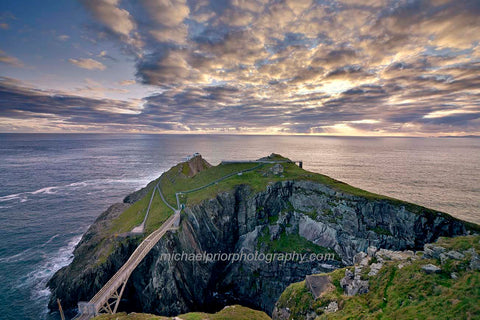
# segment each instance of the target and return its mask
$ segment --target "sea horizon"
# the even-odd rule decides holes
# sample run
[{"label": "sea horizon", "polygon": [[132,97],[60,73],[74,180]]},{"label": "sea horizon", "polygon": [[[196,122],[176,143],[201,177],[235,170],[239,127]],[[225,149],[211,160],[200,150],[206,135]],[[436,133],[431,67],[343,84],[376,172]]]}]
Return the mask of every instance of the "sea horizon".
[{"label": "sea horizon", "polygon": [[[49,314],[46,305],[49,295],[46,283],[55,271],[71,262],[72,251],[89,225],[110,205],[121,200],[128,194],[142,187],[193,152],[200,152],[213,166],[226,159],[257,159],[275,152],[291,158],[302,158],[305,169],[320,173],[369,191],[389,196],[449,213],[459,218],[478,223],[480,219],[478,198],[480,175],[474,168],[480,166],[479,152],[480,144],[477,139],[388,138],[295,136],[191,135],[113,134],[96,135],[86,134],[2,134],[0,145],[0,214],[5,223],[0,230],[4,235],[0,245],[1,279],[7,286],[0,296],[0,309],[5,313],[5,319],[15,319],[15,314],[22,313],[25,319],[37,319],[40,312],[42,319],[59,319],[58,314]],[[12,301],[17,306],[14,314],[7,311]],[[456,161],[459,155],[464,161]]]}]

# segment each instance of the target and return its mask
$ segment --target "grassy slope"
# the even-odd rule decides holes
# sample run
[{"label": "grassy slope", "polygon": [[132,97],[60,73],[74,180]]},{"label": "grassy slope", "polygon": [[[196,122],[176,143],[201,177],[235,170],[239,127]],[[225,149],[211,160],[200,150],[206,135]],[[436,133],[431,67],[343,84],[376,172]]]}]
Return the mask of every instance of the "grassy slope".
[{"label": "grassy slope", "polygon": [[[465,273],[454,283],[444,275],[419,276],[418,271],[418,261],[394,274],[395,266],[384,268],[377,278],[371,281],[372,292],[364,296],[348,298],[342,297],[340,289],[327,295],[324,300],[311,301],[311,296],[302,283],[292,284],[281,297],[294,296],[297,302],[293,308],[322,308],[329,298],[337,298],[341,305],[345,303],[345,309],[335,314],[335,318],[349,318],[349,312],[359,315],[365,313],[369,314],[368,318],[382,318],[382,314],[390,314],[395,317],[396,312],[415,312],[432,304],[431,308],[440,303],[451,304],[450,308],[456,312],[464,311],[465,305],[470,306],[470,301],[466,297],[475,295],[478,303],[480,285],[478,275]],[[308,180],[320,183],[346,194],[363,197],[370,200],[386,200],[396,204],[402,205],[415,212],[423,212],[432,210],[412,204],[362,190],[323,175],[306,171],[291,163],[281,163],[285,170],[282,176],[263,175],[274,164],[265,164],[259,168],[241,175],[235,175],[207,188],[185,195],[182,199],[182,203],[194,204],[213,197],[220,192],[232,190],[236,186],[242,184],[249,185],[254,192],[264,190],[269,183],[286,180]],[[227,164],[213,167],[199,173],[192,177],[188,177],[188,168],[184,163],[180,163],[165,173],[161,185],[163,193],[171,205],[176,206],[175,192],[190,190],[209,183],[228,174],[253,168],[259,164],[251,163]],[[152,192],[134,204],[117,218],[110,231],[111,235],[128,231],[142,222]],[[452,297],[449,302],[430,299],[426,302],[418,303],[404,296],[413,289],[407,286],[413,278],[422,282],[420,288],[433,290],[435,294],[440,293]],[[172,212],[161,200],[157,192],[154,198],[149,218],[146,223],[147,234],[159,227]],[[272,243],[269,247],[268,251],[285,251],[285,243],[302,247],[303,243],[298,243],[298,239],[282,238],[278,242]],[[343,276],[344,270],[340,269],[330,274],[338,288],[339,280]],[[208,315],[195,313],[189,315],[191,319]],[[453,296],[458,293],[463,298],[459,304]],[[322,248],[308,248],[298,248],[316,252]],[[419,293],[417,298],[422,301],[426,300],[425,295]],[[207,319],[235,319],[233,318],[220,318],[209,315]],[[453,244],[459,246],[461,241],[456,239]],[[281,160],[285,159],[277,155],[274,160]],[[389,299],[385,302],[383,298],[388,295]],[[471,310],[480,312],[477,307]],[[396,288],[392,293],[390,287]],[[422,259],[423,264],[429,263]],[[429,318],[428,313],[424,318]],[[163,319],[159,317],[151,319]]]},{"label": "grassy slope", "polygon": [[[413,204],[356,188],[342,182],[320,174],[310,172],[300,168],[293,163],[282,163],[285,172],[279,176],[265,175],[274,164],[265,164],[254,170],[238,175],[234,175],[204,189],[180,196],[181,202],[187,205],[199,203],[204,200],[212,198],[220,192],[230,191],[237,185],[249,185],[253,192],[264,191],[268,184],[280,181],[295,180],[308,180],[323,184],[333,189],[345,194],[362,197],[371,200],[386,200],[392,203],[404,206],[414,212],[435,212],[435,211]],[[227,175],[256,167],[258,163],[245,163],[221,164],[200,172],[192,177],[188,177],[188,165],[182,162],[172,168],[164,174],[161,183],[161,189],[166,199],[172,206],[176,207],[175,193],[194,189],[208,184]],[[145,197],[135,203],[118,217],[110,231],[110,234],[120,233],[129,231],[143,220],[151,194],[150,191]],[[151,209],[153,213],[147,222],[147,233],[153,232],[169,215],[171,210],[162,202],[158,194],[156,194]],[[272,159],[282,161],[287,159],[275,154]]]},{"label": "grassy slope", "polygon": [[[272,320],[269,316],[263,312],[250,309],[239,305],[227,307],[215,314],[211,314],[195,312],[177,316],[175,319],[188,320]],[[119,313],[112,315],[104,315],[93,318],[96,320],[162,320],[173,319],[175,318],[164,317],[147,314],[138,314],[132,313],[128,315],[124,313]]]},{"label": "grassy slope", "polygon": [[[268,173],[273,164],[263,164],[260,168],[238,175],[234,175],[204,189],[180,196],[181,203],[188,205],[197,204],[204,200],[212,198],[219,193],[233,190],[236,185],[249,185],[254,193],[267,189],[268,184],[280,181],[295,180],[307,180],[323,184],[333,189],[345,194],[362,197],[371,200],[385,200],[397,205],[402,205],[413,212],[420,213],[435,213],[436,211],[403,201],[372,193],[352,186],[324,175],[310,172],[298,167],[296,164],[283,162],[284,172],[281,176],[275,176]],[[175,193],[194,189],[208,184],[227,175],[260,166],[256,163],[245,163],[221,164],[207,169],[198,173],[192,177],[189,177],[189,166],[183,161],[165,172],[161,181],[161,189],[166,199],[172,206],[176,207]],[[151,191],[143,198],[135,203],[121,214],[114,222],[110,230],[106,233],[106,237],[111,237],[131,230],[142,222],[151,196]],[[146,226],[146,236],[157,228],[173,213],[161,200],[157,192],[154,199]],[[268,160],[285,161],[289,159],[274,154]],[[467,224],[473,229],[480,231],[480,227],[473,224]],[[447,214],[441,214],[450,219],[455,219]],[[104,261],[105,254],[102,254],[100,261]],[[103,252],[110,252],[114,249],[110,243],[111,249]]]},{"label": "grassy slope", "polygon": [[[337,289],[315,301],[310,292],[306,289],[304,281],[290,285],[284,292],[279,300],[280,306],[288,306],[292,312],[292,319],[303,319],[305,314],[310,310],[314,310],[320,315],[324,307],[328,305],[330,301],[337,301],[342,309],[335,313],[321,315],[318,319],[464,319],[480,317],[480,271],[466,271],[469,255],[462,261],[452,260],[442,267],[442,273],[427,275],[420,267],[429,263],[440,265],[439,261],[423,259],[415,260],[410,264],[400,269],[397,266],[400,262],[389,262],[380,271],[378,275],[370,278],[370,293],[351,297],[344,296],[339,282],[344,275],[345,269],[334,270],[330,275]],[[454,238],[440,238],[438,244],[450,249],[464,250],[473,247],[480,252],[480,235]],[[455,280],[450,277],[450,272],[456,272],[459,277]]]},{"label": "grassy slope", "polygon": [[136,226],[140,225],[144,218],[151,198],[152,192],[155,192],[152,202],[149,215],[146,222],[146,233],[149,234],[155,230],[172,214],[172,210],[165,205],[157,191],[153,188],[146,196],[133,204],[120,215],[114,222],[109,231],[109,235],[119,234],[131,231]]}]

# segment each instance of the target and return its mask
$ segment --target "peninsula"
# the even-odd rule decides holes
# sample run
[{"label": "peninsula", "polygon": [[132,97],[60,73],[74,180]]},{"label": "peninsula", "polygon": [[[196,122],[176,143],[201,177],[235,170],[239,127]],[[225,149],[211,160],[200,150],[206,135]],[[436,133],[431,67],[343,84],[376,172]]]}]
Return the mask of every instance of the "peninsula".
[{"label": "peninsula", "polygon": [[[112,205],[92,224],[74,251],[74,259],[70,265],[58,271],[48,283],[52,293],[49,307],[55,310],[57,298],[61,299],[64,308],[73,310],[83,305],[82,313],[88,318],[101,312],[143,312],[167,316],[174,316],[194,311],[219,313],[250,308],[263,311],[251,319],[273,316],[278,319],[316,319],[329,305],[336,312],[344,307],[338,297],[318,303],[297,301],[296,296],[304,298],[305,276],[334,272],[326,287],[351,287],[360,292],[362,283],[355,283],[363,274],[352,274],[352,281],[345,275],[344,286],[340,285],[338,274],[347,272],[342,268],[359,263],[359,253],[382,250],[397,252],[423,250],[425,245],[442,237],[463,236],[478,233],[480,228],[476,225],[459,220],[447,214],[359,189],[317,173],[306,171],[298,163],[276,154],[253,161],[226,161],[213,167],[199,155],[195,155],[176,165],[142,189],[127,196],[122,203]],[[269,254],[290,253],[329,256],[325,261],[282,261],[248,260],[236,261],[202,260],[197,261],[162,259],[177,253],[199,255],[207,253],[244,254]],[[385,257],[370,252],[364,266],[383,260],[379,270],[390,268]],[[475,270],[474,250],[471,254],[461,253],[465,259],[470,259]],[[288,289],[294,282],[301,291]]]}]

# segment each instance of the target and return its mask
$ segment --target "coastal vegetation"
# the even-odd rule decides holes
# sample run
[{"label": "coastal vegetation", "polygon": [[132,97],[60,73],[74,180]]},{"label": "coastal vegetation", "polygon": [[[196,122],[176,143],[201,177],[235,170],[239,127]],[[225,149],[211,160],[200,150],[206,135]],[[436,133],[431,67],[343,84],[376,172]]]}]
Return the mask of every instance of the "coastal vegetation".
[{"label": "coastal vegetation", "polygon": [[[274,163],[256,163],[252,162],[220,164],[216,166],[210,166],[205,162],[201,171],[193,175],[187,161],[180,163],[164,173],[161,179],[154,180],[159,185],[166,200],[171,206],[176,207],[176,193],[181,193],[179,197],[180,203],[186,206],[193,205],[214,197],[219,193],[231,191],[238,185],[248,185],[253,193],[265,190],[267,186],[276,182],[285,181],[305,180],[322,184],[338,191],[340,200],[343,195],[360,197],[370,200],[385,200],[398,205],[402,205],[413,212],[419,213],[424,212],[436,212],[436,211],[403,201],[369,192],[352,186],[324,175],[304,170],[288,159],[277,154],[273,154],[263,160],[278,161],[284,167],[281,175],[270,174]],[[133,204],[114,221],[108,234],[118,234],[129,231],[142,222],[149,204],[152,190],[142,198]],[[156,192],[154,196],[149,216],[146,223],[146,235],[152,232],[162,224],[172,213]],[[389,231],[379,227],[372,230],[380,234],[389,234]],[[332,214],[331,208],[325,208],[323,214]],[[472,223],[471,228],[479,228]],[[310,215],[317,215],[313,211]]]},{"label": "coastal vegetation", "polygon": [[[54,309],[57,296],[66,308],[74,308],[78,301],[88,301],[127,260],[143,238],[161,226],[177,206],[177,193],[182,210],[179,228],[174,232],[168,232],[133,272],[125,290],[127,309],[133,306],[152,313],[174,315],[194,310],[210,310],[202,307],[215,301],[219,306],[240,303],[272,314],[275,303],[286,287],[312,273],[325,272],[351,264],[356,253],[366,249],[366,245],[377,245],[397,250],[416,249],[443,236],[463,235],[477,231],[478,227],[441,213],[405,202],[367,192],[322,175],[304,170],[289,160],[278,155],[273,155],[258,162],[222,163],[214,167],[198,156],[176,165],[142,189],[127,196],[122,203],[113,205],[99,217],[86,233],[74,252],[73,262],[56,273],[48,283],[53,292],[49,306]],[[246,260],[231,265],[220,262],[196,263],[181,261],[173,263],[159,259],[163,253],[184,252],[195,254],[199,252],[256,252],[266,253],[287,252],[324,254],[334,255],[334,259],[319,264],[311,260],[306,263],[274,261],[268,264]],[[151,204],[143,234],[130,232],[144,220],[151,199]],[[298,308],[316,308],[318,302],[298,304]],[[307,301],[308,295],[301,293],[298,299]],[[387,278],[394,282],[395,274],[389,273]],[[330,276],[334,281],[339,275],[334,271]],[[341,311],[343,300],[338,298]],[[202,313],[199,317],[213,317]],[[168,203],[162,200],[161,193]]]},{"label": "coastal vegetation", "polygon": [[175,317],[165,317],[148,314],[141,314],[133,313],[129,314],[123,313],[119,313],[112,315],[103,315],[93,318],[96,320],[170,320],[174,319],[179,320],[272,320],[266,313],[238,305],[234,305],[232,306],[228,306],[216,313],[211,314],[200,312],[195,312],[179,315]]},{"label": "coastal vegetation", "polygon": [[[331,319],[474,319],[480,315],[480,270],[471,268],[472,254],[473,250],[480,253],[480,236],[464,236],[452,238],[442,237],[435,244],[447,252],[466,252],[461,259],[437,259],[429,257],[425,258],[420,251],[418,259],[408,259],[408,261],[387,261],[377,275],[369,276],[370,267],[363,270],[362,279],[368,279],[370,285],[368,293],[351,296],[346,296],[340,282],[345,274],[345,270],[352,267],[338,269],[328,274],[335,286],[334,290],[326,292],[318,299],[314,298],[304,281],[294,283],[288,286],[277,302],[277,307],[290,309],[290,314],[288,318],[298,320],[307,319],[312,312],[317,315],[316,320]],[[428,274],[421,268],[429,264],[441,266],[441,271]],[[334,301],[338,306],[338,311],[329,313],[325,312],[328,305]]]}]

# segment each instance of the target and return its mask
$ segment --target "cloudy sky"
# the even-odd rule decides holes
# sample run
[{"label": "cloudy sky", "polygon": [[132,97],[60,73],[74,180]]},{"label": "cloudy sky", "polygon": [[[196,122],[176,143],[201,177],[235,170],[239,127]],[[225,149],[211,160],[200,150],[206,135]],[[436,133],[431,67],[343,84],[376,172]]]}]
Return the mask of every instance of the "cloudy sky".
[{"label": "cloudy sky", "polygon": [[480,0],[138,0],[0,1],[0,132],[112,132],[294,134],[413,136],[480,135]]}]

